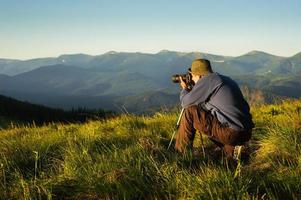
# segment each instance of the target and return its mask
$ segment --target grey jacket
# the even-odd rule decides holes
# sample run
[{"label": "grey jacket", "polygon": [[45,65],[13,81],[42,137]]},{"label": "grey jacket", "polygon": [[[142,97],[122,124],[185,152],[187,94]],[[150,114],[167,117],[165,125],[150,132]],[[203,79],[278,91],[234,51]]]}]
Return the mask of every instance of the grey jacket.
[{"label": "grey jacket", "polygon": [[254,125],[252,121],[252,117],[250,113],[250,109],[248,104],[244,98],[238,86],[235,81],[230,78],[226,76],[221,75],[217,73],[213,73],[203,77],[198,81],[190,92],[185,89],[181,91],[180,98],[181,104],[183,108],[190,107],[188,106],[203,104],[206,109],[210,111],[212,115],[216,116],[219,121],[223,124],[227,124],[230,127],[237,130],[248,130],[254,127]]}]

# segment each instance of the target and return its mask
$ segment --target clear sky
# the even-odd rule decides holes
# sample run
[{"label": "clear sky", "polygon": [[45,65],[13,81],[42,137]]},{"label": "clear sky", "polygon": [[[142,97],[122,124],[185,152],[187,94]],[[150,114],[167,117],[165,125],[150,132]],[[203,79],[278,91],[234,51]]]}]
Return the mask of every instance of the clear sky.
[{"label": "clear sky", "polygon": [[82,53],[97,55],[108,51],[145,52],[155,53],[163,49],[187,52],[196,51],[218,54],[236,56],[255,50],[265,51],[272,54],[284,56],[291,56],[301,51],[301,0],[171,0],[0,0],[0,58],[15,58],[24,59],[40,57],[57,56],[61,54]]}]

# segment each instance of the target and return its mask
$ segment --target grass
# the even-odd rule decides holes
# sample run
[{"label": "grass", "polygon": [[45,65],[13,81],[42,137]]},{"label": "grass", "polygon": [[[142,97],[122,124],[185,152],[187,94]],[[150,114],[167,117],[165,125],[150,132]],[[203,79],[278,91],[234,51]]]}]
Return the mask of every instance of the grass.
[{"label": "grass", "polygon": [[[124,115],[105,121],[91,121],[84,124],[75,124],[63,125],[58,123],[40,127],[31,126],[11,127],[0,131],[0,199],[215,199],[301,199],[301,101],[286,101],[278,105],[270,105],[251,108],[256,125],[250,146],[251,156],[250,161],[242,163],[240,175],[235,176],[235,170],[225,164],[221,156],[212,153],[212,144],[204,137],[206,156],[180,155],[172,150],[167,151],[167,147],[177,119],[177,113],[158,113],[151,117],[140,117],[132,115]],[[195,149],[201,151],[199,136],[194,143]]]}]

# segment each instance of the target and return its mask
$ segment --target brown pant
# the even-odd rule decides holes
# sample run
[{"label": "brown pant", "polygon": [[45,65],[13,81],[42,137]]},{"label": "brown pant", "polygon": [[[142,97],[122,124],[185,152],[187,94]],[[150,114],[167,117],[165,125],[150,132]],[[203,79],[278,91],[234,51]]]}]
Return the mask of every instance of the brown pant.
[{"label": "brown pant", "polygon": [[240,131],[232,129],[225,125],[220,123],[209,111],[206,111],[201,108],[197,106],[190,106],[184,110],[181,120],[180,125],[176,139],[175,149],[180,152],[185,153],[187,147],[192,149],[193,145],[193,142],[195,135],[197,129],[200,133],[200,134],[204,133],[217,145],[223,149],[227,157],[232,157],[235,145],[242,145],[246,142],[251,139],[251,130],[245,131]]}]

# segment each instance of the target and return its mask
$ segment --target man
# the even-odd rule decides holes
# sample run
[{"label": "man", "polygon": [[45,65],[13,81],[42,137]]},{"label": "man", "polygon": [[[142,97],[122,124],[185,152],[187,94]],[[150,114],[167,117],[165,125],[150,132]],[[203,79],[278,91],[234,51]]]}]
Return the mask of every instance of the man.
[{"label": "man", "polygon": [[251,131],[254,126],[248,103],[245,100],[237,84],[230,78],[219,74],[212,71],[211,65],[209,61],[205,59],[197,59],[192,62],[191,71],[192,79],[195,84],[190,92],[187,88],[187,84],[180,78],[180,84],[182,88],[180,95],[181,104],[184,109],[176,139],[175,149],[184,154],[187,148],[192,148],[196,130],[207,135],[213,142],[224,150],[227,159],[232,159],[234,151],[236,145],[242,145],[251,138]]}]

